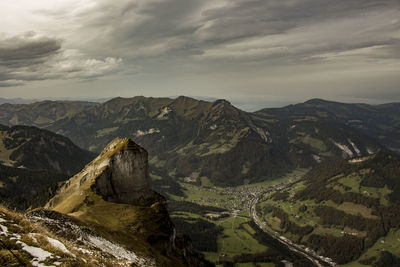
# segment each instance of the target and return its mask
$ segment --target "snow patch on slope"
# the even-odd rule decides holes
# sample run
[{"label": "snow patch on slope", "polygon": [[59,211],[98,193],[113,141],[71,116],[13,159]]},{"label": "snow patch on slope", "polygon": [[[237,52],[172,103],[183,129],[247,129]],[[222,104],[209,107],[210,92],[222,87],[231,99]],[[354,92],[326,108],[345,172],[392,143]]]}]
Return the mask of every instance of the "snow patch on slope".
[{"label": "snow patch on slope", "polygon": [[347,139],[348,141],[352,146],[354,150],[357,154],[357,155],[361,155],[361,153],[357,146],[356,147],[355,143],[352,142],[351,139]]},{"label": "snow patch on slope", "polygon": [[2,225],[0,225],[1,230],[0,234],[4,234],[6,237],[8,234],[8,228],[6,226]]},{"label": "snow patch on slope", "polygon": [[58,249],[64,253],[68,254],[72,254],[70,252],[63,243],[58,240],[48,237],[46,237],[49,243],[54,247]]},{"label": "snow patch on slope", "polygon": [[161,119],[167,116],[168,116],[168,114],[173,110],[169,107],[163,107],[160,111],[160,112],[157,117],[159,119]]},{"label": "snow patch on slope", "polygon": [[318,155],[312,154],[312,156],[317,163],[320,163],[321,161],[321,157]]},{"label": "snow patch on slope", "polygon": [[352,157],[353,157],[354,154],[353,153],[349,148],[348,146],[338,143],[334,141],[333,142],[334,144],[344,152],[347,156]]},{"label": "snow patch on slope", "polygon": [[217,129],[217,125],[215,124],[211,125],[209,128],[212,130],[213,130]]},{"label": "snow patch on slope", "polygon": [[31,259],[31,264],[34,266],[42,267],[43,266],[48,266],[50,265],[45,265],[40,263],[40,262],[45,261],[48,257],[52,257],[54,255],[51,255],[53,254],[38,247],[36,247],[30,246],[21,241],[17,241],[16,243],[21,245],[23,250],[25,251],[33,257],[32,261]]},{"label": "snow patch on slope", "polygon": [[262,129],[257,127],[254,129],[259,136],[267,143],[271,143],[272,141],[272,137],[271,139],[270,134],[269,132],[265,130],[265,131]]},{"label": "snow patch on slope", "polygon": [[[21,239],[21,235],[14,233],[9,233],[8,229],[5,225],[0,224],[1,231],[0,234],[6,236],[13,236],[9,239],[12,240],[18,240],[16,243],[17,244],[21,245],[22,250],[23,250],[32,256],[33,258],[30,263],[33,265],[31,266],[36,266],[41,267],[48,266],[50,265],[45,265],[41,263],[39,263],[45,261],[48,257],[52,257],[54,255],[53,254],[43,249],[38,247],[30,246],[20,240]],[[2,218],[0,218],[2,223],[7,222],[7,221]]]},{"label": "snow patch on slope", "polygon": [[[37,222],[41,222],[47,225],[55,225],[59,228],[58,232],[62,232],[69,233],[74,236],[78,236],[77,241],[81,242],[90,248],[94,248],[111,255],[120,260],[126,260],[130,262],[129,264],[133,264],[139,266],[150,266],[148,267],[156,266],[153,259],[139,256],[135,253],[126,249],[120,245],[112,242],[106,239],[91,233],[88,233],[82,229],[77,225],[73,223],[68,221],[62,222],[58,220],[50,218],[38,216],[32,216],[31,214],[30,219]],[[93,255],[93,251],[88,250],[83,248],[79,248],[78,250],[86,254]],[[123,263],[119,263],[120,265]]]},{"label": "snow patch on slope", "polygon": [[103,251],[113,255],[118,259],[123,259],[130,260],[135,262],[139,262],[139,257],[134,253],[125,249],[122,247],[103,238],[102,237],[89,235],[88,240],[90,243],[92,245]]},{"label": "snow patch on slope", "polygon": [[160,130],[156,128],[151,128],[148,130],[137,130],[135,134],[134,135],[138,137],[141,136],[147,135],[155,133],[160,133]]},{"label": "snow patch on slope", "polygon": [[374,157],[375,156],[366,156],[364,157],[363,157],[351,159],[347,162],[351,163],[358,163],[363,162]]}]

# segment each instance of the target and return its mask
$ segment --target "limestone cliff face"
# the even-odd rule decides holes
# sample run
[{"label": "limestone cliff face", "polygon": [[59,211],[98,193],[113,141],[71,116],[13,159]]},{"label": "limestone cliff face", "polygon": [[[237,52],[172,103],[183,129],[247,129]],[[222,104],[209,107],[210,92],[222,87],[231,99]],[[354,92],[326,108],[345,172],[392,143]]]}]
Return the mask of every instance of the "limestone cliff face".
[{"label": "limestone cliff face", "polygon": [[89,200],[100,197],[105,201],[119,204],[150,205],[160,200],[165,200],[162,196],[152,190],[149,174],[147,157],[148,157],[147,151],[128,138],[116,138],[106,146],[100,155],[87,165],[82,171],[78,173],[66,182],[55,196],[47,203],[46,208],[51,209],[67,214],[82,211],[83,207],[95,200]]},{"label": "limestone cliff face", "polygon": [[135,143],[130,139],[122,140],[122,146],[119,138],[110,144],[100,156],[100,157],[110,151],[116,150],[109,158],[108,165],[104,170],[97,178],[94,185],[92,186],[92,190],[103,197],[106,201],[129,204],[138,204],[147,202],[148,199],[154,198],[155,194],[151,187],[148,166],[148,156],[147,151]]},{"label": "limestone cliff face", "polygon": [[148,156],[147,151],[128,138],[116,138],[106,146],[102,153],[91,162],[81,171],[67,181],[50,201],[46,204],[45,209],[60,213],[66,214],[95,233],[144,257],[153,259],[157,266],[203,266],[205,262],[190,250],[190,242],[178,239],[178,247],[176,243],[175,228],[169,216],[165,198],[154,191],[151,186],[147,160]]}]

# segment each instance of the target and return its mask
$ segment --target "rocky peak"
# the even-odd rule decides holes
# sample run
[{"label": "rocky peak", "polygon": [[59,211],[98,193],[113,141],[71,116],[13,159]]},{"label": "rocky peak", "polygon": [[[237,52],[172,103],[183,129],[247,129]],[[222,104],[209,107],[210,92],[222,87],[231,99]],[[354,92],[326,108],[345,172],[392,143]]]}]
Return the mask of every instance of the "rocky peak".
[{"label": "rocky peak", "polygon": [[214,104],[212,105],[217,105],[222,103],[223,104],[231,105],[231,103],[225,99],[218,99],[212,103]]},{"label": "rocky peak", "polygon": [[[157,266],[170,266],[177,262],[176,266],[186,266],[184,262],[193,262],[192,266],[203,266],[202,260],[192,253],[189,241],[178,239],[178,247],[175,243],[176,237],[175,228],[168,214],[165,198],[153,190],[151,186],[148,167],[148,152],[129,138],[116,138],[106,146],[99,156],[90,163],[80,172],[68,180],[51,200],[45,206],[46,213],[43,220],[48,220],[47,214],[61,213],[75,220],[106,240],[119,245],[144,257],[155,261]],[[147,264],[136,264],[140,266],[150,266]]]},{"label": "rocky peak", "polygon": [[154,197],[154,192],[151,187],[148,165],[148,155],[147,151],[128,138],[123,139],[119,138],[116,138],[105,148],[99,157],[104,158],[108,162],[106,167],[97,178],[94,184],[91,188],[97,194],[101,195],[106,201],[129,204],[136,204],[146,202],[147,199]]},{"label": "rocky peak", "polygon": [[108,202],[139,205],[150,205],[164,197],[152,190],[149,174],[148,165],[148,156],[147,151],[128,138],[116,138],[106,146],[99,156],[91,162],[81,171],[67,181],[59,191],[56,196],[47,203],[47,207],[66,214],[76,211],[82,208],[82,204],[94,195],[101,196],[102,199]]}]

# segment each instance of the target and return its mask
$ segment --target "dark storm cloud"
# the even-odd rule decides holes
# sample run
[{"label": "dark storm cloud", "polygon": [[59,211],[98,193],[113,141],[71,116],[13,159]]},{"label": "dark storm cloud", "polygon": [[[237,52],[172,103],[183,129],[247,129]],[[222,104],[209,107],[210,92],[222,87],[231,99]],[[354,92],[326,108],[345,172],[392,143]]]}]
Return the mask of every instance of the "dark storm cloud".
[{"label": "dark storm cloud", "polygon": [[38,35],[33,32],[28,32],[21,35],[12,36],[0,35],[0,87],[16,86],[24,84],[25,81],[35,81],[51,79],[80,78],[88,79],[99,77],[115,69],[122,60],[109,57],[103,60],[89,59],[85,58],[84,55],[75,50],[62,50],[61,41],[57,39]]},{"label": "dark storm cloud", "polygon": [[[374,0],[323,1],[317,0],[265,0],[200,1],[174,0],[150,1],[96,1],[97,5],[92,9],[86,10],[77,16],[82,26],[82,31],[92,42],[89,53],[105,54],[111,47],[114,54],[127,60],[140,59],[138,62],[145,65],[151,64],[150,59],[157,56],[157,64],[164,58],[191,61],[191,57],[204,60],[239,60],[244,63],[272,59],[279,59],[274,62],[278,64],[280,58],[285,65],[292,60],[303,62],[312,62],[323,59],[324,53],[339,52],[374,46],[384,46],[388,53],[395,48],[398,37],[393,37],[393,33],[398,31],[400,24],[398,20],[390,24],[382,24],[380,20],[387,19],[383,14],[390,12],[394,20],[399,13],[399,2],[395,0],[378,1]],[[376,28],[372,27],[376,21]]]},{"label": "dark storm cloud", "polygon": [[0,35],[0,65],[5,65],[9,67],[16,67],[30,65],[39,63],[47,60],[51,56],[56,54],[60,51],[61,47],[61,43],[59,40],[42,36],[38,36],[33,32],[28,32],[21,35],[13,36],[9,37]]},{"label": "dark storm cloud", "polygon": [[[223,43],[234,38],[261,37],[276,34],[286,34],[292,29],[303,26],[311,25],[333,19],[338,21],[343,18],[345,19],[372,11],[378,12],[383,9],[391,8],[396,5],[399,6],[398,1],[376,1],[366,0],[346,1],[328,0],[330,1],[310,0],[302,0],[290,1],[274,0],[266,1],[262,0],[246,1],[241,0],[239,1],[232,1],[226,6],[220,8],[210,9],[203,12],[204,18],[203,25],[198,32],[204,39],[213,43]],[[341,43],[340,50],[346,49],[346,43]],[[340,47],[331,47],[331,50],[336,50]],[[350,45],[352,49],[355,45]]]},{"label": "dark storm cloud", "polygon": [[380,1],[372,0],[349,0],[343,1],[327,0],[323,1],[317,0],[290,0],[286,1],[278,0],[271,0],[267,1],[261,0],[232,0],[227,6],[208,10],[203,13],[211,18],[238,17],[254,17],[254,20],[277,21],[313,21],[330,17],[338,18],[344,16],[351,16],[359,12],[364,12],[369,9],[390,8],[398,2],[394,0],[384,0]]},{"label": "dark storm cloud", "polygon": [[111,47],[116,50],[115,53],[125,57],[150,57],[162,54],[166,55],[172,51],[178,54],[199,54],[193,44],[193,35],[201,25],[196,19],[192,19],[192,15],[201,10],[202,5],[202,1],[172,0],[164,1],[123,1],[119,2],[103,1],[98,1],[97,7],[79,14],[78,18],[82,25],[82,31],[86,33],[89,32],[89,38],[94,42],[102,45],[91,47],[103,53]]},{"label": "dark storm cloud", "polygon": [[[220,56],[224,57],[223,50],[232,49],[232,53],[228,53],[226,57],[238,57],[242,60],[260,60],[273,58],[294,59],[304,59],[308,56],[313,56],[321,53],[338,52],[379,45],[391,45],[399,40],[392,37],[394,33],[398,32],[400,25],[398,20],[390,24],[381,25],[381,21],[389,18],[378,16],[382,12],[393,10],[392,16],[394,20],[399,13],[399,1],[328,1],[310,0],[308,1],[233,1],[229,6],[204,11],[208,21],[212,21],[210,26],[205,26],[198,31],[209,40],[217,40],[222,44],[226,41],[230,41],[230,38],[223,38],[229,32],[228,36],[249,37],[250,42],[241,49],[234,49],[235,42],[230,46],[222,46]],[[210,45],[208,49],[214,49]],[[214,53],[217,57],[219,53]],[[252,48],[255,52],[251,52]],[[243,53],[243,57],[239,56]]]},{"label": "dark storm cloud", "polygon": [[0,64],[4,65],[9,64],[29,64],[30,61],[36,61],[45,59],[50,56],[55,54],[59,51],[61,47],[61,43],[59,40],[42,36],[37,38],[35,32],[28,32],[24,34],[16,36],[1,38],[0,41]]}]

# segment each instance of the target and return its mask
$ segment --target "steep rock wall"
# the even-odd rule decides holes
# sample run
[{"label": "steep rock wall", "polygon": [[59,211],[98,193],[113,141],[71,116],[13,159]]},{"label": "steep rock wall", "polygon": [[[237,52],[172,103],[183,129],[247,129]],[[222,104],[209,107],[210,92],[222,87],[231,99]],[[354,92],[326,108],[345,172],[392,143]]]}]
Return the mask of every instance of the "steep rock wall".
[{"label": "steep rock wall", "polygon": [[100,195],[107,201],[119,203],[132,204],[142,203],[149,199],[154,198],[156,193],[152,190],[150,180],[148,166],[148,156],[147,151],[135,143],[129,138],[122,147],[116,150],[114,154],[110,156],[108,165],[104,170],[97,178],[92,188],[95,193]]}]

